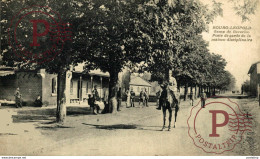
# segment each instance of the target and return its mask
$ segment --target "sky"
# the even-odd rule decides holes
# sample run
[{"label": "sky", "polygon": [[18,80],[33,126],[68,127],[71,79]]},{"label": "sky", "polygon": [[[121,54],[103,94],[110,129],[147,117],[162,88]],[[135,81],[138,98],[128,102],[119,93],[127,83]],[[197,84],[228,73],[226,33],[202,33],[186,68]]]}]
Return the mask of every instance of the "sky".
[{"label": "sky", "polygon": [[[249,21],[242,23],[241,17],[235,15],[235,11],[232,9],[233,5],[229,3],[225,0],[217,0],[217,2],[223,3],[223,17],[220,16],[215,19],[214,22],[209,25],[209,32],[203,33],[203,38],[209,42],[209,48],[210,52],[222,55],[222,57],[226,59],[227,63],[226,70],[230,71],[232,75],[236,78],[236,85],[238,89],[241,88],[241,85],[245,80],[250,79],[248,72],[251,65],[256,62],[260,61],[260,21],[259,22],[260,14],[260,3],[258,6],[257,12],[251,16]],[[252,28],[250,31],[252,42],[229,42],[215,41],[211,41],[212,37],[214,31],[213,26],[249,26]],[[206,3],[211,0],[201,0]]]}]

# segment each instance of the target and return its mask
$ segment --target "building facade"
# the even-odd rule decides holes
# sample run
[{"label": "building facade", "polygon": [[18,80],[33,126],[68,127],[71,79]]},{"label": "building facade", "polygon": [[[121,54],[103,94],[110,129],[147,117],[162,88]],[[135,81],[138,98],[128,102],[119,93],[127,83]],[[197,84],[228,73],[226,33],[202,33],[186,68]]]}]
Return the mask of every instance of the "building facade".
[{"label": "building facade", "polygon": [[34,102],[38,95],[42,97],[42,101],[44,105],[52,105],[56,104],[57,88],[57,76],[55,75],[46,73],[44,69],[43,69],[36,71],[24,71],[14,70],[13,68],[8,71],[10,72],[4,74],[5,71],[1,70],[0,71],[2,73],[0,77],[0,100],[12,101],[16,100],[14,94],[17,88],[19,87],[22,98],[25,105],[33,105]]},{"label": "building facade", "polygon": [[255,96],[259,98],[260,92],[260,61],[258,62],[257,62],[251,65],[251,66],[249,70],[248,74],[250,74],[250,95]]},{"label": "building facade", "polygon": [[[16,70],[12,68],[0,68],[0,103],[14,103],[15,99],[14,95],[17,88],[19,87],[22,97],[24,105],[33,106],[35,100],[38,96],[42,96],[42,101],[44,106],[56,105],[57,101],[57,75],[48,73],[43,69],[31,71],[22,71]],[[105,91],[108,91],[109,74],[103,72],[99,70],[93,70],[89,72],[79,71],[71,71],[66,79],[66,92],[67,102],[66,100],[68,106],[88,106],[87,100],[89,94],[92,94],[92,91],[95,85],[98,91],[101,98],[103,98]]]},{"label": "building facade", "polygon": [[104,95],[107,90],[108,92],[109,80],[109,74],[107,73],[105,73],[99,70],[93,70],[87,73],[79,71],[76,71],[72,72],[72,77],[69,83],[68,82],[69,92],[69,105],[71,106],[88,105],[87,100],[89,95],[91,95],[95,85],[96,87],[100,98],[104,98]]}]

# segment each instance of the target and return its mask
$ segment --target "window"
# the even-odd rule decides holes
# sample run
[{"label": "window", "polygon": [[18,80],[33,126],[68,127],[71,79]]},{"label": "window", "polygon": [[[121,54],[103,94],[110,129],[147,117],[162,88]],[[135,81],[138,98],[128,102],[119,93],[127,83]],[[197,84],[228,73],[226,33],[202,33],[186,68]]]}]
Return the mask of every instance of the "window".
[{"label": "window", "polygon": [[70,86],[70,94],[73,94],[73,81],[71,79]]},{"label": "window", "polygon": [[57,83],[56,79],[57,81],[56,77],[54,78],[52,78],[52,94],[56,94],[57,92]]}]

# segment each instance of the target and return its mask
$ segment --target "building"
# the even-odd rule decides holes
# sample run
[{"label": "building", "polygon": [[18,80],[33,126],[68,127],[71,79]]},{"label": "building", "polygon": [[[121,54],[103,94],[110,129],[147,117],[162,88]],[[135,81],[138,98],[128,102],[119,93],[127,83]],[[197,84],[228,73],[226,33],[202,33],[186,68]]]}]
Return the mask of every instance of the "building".
[{"label": "building", "polygon": [[250,74],[250,95],[255,96],[259,98],[260,92],[260,61],[258,62],[257,62],[251,65],[251,66],[249,70],[248,74]]},{"label": "building", "polygon": [[70,98],[69,105],[71,106],[84,105],[88,105],[87,103],[88,95],[92,94],[92,89],[93,91],[94,86],[96,86],[100,97],[103,98],[104,96],[105,91],[108,91],[109,85],[109,73],[105,73],[99,70],[91,70],[90,72],[78,71],[78,70],[72,72],[72,77],[71,79],[68,87],[70,88],[69,95],[69,100]]},{"label": "building", "polygon": [[[42,101],[45,106],[52,105],[56,105],[57,101],[57,75],[47,73],[44,69],[29,71],[22,71],[9,67],[0,67],[0,103],[14,103],[15,98],[14,95],[16,88],[19,87],[24,103],[24,105],[28,105],[33,106],[33,103],[39,94],[42,98]],[[68,78],[66,78],[67,98],[67,106],[78,106],[80,105],[85,106],[89,105],[87,104],[88,95],[92,93],[93,88],[96,84],[101,99],[104,95],[103,96],[104,92],[108,90],[109,74],[103,72],[99,70],[92,70],[88,72],[83,71],[83,69],[74,69],[74,71],[69,71]]]},{"label": "building", "polygon": [[56,84],[57,84],[56,80],[57,76],[55,75],[46,73],[43,69],[36,71],[20,71],[13,68],[7,67],[2,67],[0,70],[0,100],[13,101],[15,100],[14,94],[18,86],[24,102],[24,104],[28,105],[32,105],[34,101],[37,97],[39,94],[42,98],[42,100],[45,105],[51,105],[56,104],[56,99],[57,93],[56,95],[57,88]]},{"label": "building", "polygon": [[136,96],[140,96],[139,95],[141,91],[145,91],[146,90],[150,96],[151,91],[151,87],[152,85],[150,83],[138,76],[132,76],[129,84],[130,90],[133,89],[134,93],[135,91]]}]

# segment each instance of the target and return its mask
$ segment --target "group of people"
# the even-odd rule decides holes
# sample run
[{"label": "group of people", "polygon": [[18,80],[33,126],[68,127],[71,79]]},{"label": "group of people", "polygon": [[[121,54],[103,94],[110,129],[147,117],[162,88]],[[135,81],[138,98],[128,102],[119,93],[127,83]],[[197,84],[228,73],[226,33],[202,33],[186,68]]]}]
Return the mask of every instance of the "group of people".
[{"label": "group of people", "polygon": [[[92,109],[92,113],[95,114],[99,113],[100,109],[98,102],[101,102],[101,99],[97,90],[97,86],[95,85],[91,95],[90,93],[88,99],[88,103]],[[128,89],[125,93],[126,97],[126,107],[135,107],[135,97],[136,95],[132,88],[130,92]],[[148,103],[149,97],[147,90],[145,89],[146,90],[141,90],[139,97],[139,107],[141,102],[143,107],[148,107]],[[15,98],[15,106],[18,108],[22,108],[23,104],[22,95],[20,92],[19,86],[14,94]],[[122,102],[122,97],[123,97],[121,88],[119,88],[116,95],[117,99],[117,111],[120,111],[121,106]],[[170,94],[174,100],[175,97],[173,93],[177,90],[176,86],[175,81],[173,81],[169,83]],[[157,109],[161,109],[160,105],[160,101],[162,97],[162,93],[160,89],[156,94],[157,102]],[[207,97],[205,92],[203,90],[200,96],[201,100],[201,107],[205,108],[205,101]],[[43,103],[40,95],[38,95],[34,102],[34,105],[38,107],[42,107]],[[109,92],[105,91],[103,100],[104,104],[104,105],[108,104],[108,93]],[[190,97],[191,101],[191,105],[193,106],[193,104],[194,98],[192,93]]]},{"label": "group of people", "polygon": [[[134,91],[133,90],[132,88],[130,92],[128,89],[125,93],[126,97],[126,107],[135,107],[135,97],[136,95]],[[149,94],[148,93],[146,89],[143,91],[142,89],[139,95],[139,107],[141,103],[144,108],[145,106],[148,107]]]},{"label": "group of people", "polygon": [[135,103],[135,97],[136,95],[134,91],[133,90],[132,88],[130,92],[128,89],[125,93],[126,97],[126,107],[135,107],[134,101]]},{"label": "group of people", "polygon": [[[22,94],[20,92],[20,88],[18,87],[15,92],[14,97],[15,95],[15,104],[16,108],[21,108],[23,107],[23,103]],[[33,104],[34,106],[38,107],[42,107],[43,105],[42,100],[40,95],[38,95],[35,100]]]},{"label": "group of people", "polygon": [[[92,108],[92,113],[96,115],[96,114],[100,113],[99,110],[100,112],[100,108],[99,103],[101,103],[100,101],[101,99],[97,90],[97,86],[95,84],[93,91],[92,89],[92,94],[89,94],[88,97],[88,105],[89,103],[91,110]],[[104,104],[107,104],[106,102],[108,101],[106,100],[104,100]],[[106,97],[107,96],[103,97],[106,98]]]},{"label": "group of people", "polygon": [[[103,99],[101,99],[97,90],[97,86],[94,86],[94,88],[92,92],[92,94],[89,94],[88,99],[88,103],[92,109],[92,113],[95,114],[99,113],[100,109],[99,104],[96,103],[101,101],[105,104],[104,105],[108,104],[108,91],[106,90],[104,91],[104,95]],[[128,89],[125,93],[126,99],[126,107],[135,107],[135,97],[136,95],[132,88],[130,92]],[[141,102],[143,104],[141,105],[148,107],[148,101],[149,97],[148,93],[145,88],[145,91],[140,91],[139,106]],[[121,87],[117,90],[116,94],[117,104],[117,111],[121,111],[123,94]]]}]

